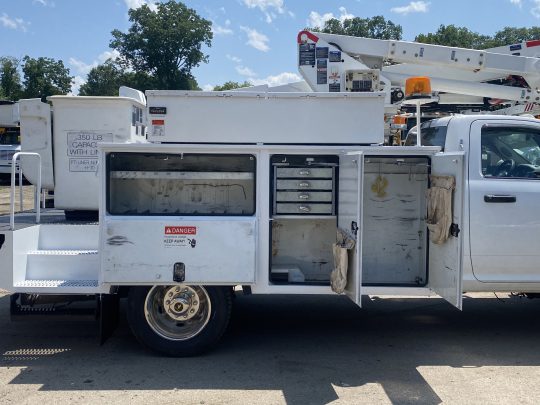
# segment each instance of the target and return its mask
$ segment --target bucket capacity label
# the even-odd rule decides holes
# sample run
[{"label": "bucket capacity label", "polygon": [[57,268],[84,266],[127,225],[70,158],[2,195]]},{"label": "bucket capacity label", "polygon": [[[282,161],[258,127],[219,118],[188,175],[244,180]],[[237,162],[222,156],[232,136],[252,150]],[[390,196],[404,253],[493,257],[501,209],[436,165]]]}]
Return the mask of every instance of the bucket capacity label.
[{"label": "bucket capacity label", "polygon": [[93,172],[97,171],[98,159],[98,143],[105,142],[113,142],[113,134],[104,132],[92,131],[69,131],[67,134],[67,155],[69,158],[69,172]]},{"label": "bucket capacity label", "polygon": [[187,247],[196,248],[196,243],[197,227],[193,226],[164,226],[164,247],[168,248],[177,247]]}]

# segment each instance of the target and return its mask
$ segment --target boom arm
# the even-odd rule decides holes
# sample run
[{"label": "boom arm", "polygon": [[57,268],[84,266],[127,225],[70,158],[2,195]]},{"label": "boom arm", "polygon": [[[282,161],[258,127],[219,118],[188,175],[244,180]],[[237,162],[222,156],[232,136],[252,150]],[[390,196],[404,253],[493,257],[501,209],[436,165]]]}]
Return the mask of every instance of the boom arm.
[{"label": "boom arm", "polygon": [[[322,33],[303,31],[298,35],[299,57],[299,70],[314,91],[337,91],[337,78],[339,78],[340,91],[351,91],[347,82],[352,76],[347,72],[356,71],[372,71],[371,76],[376,77],[378,72],[380,76],[380,86],[374,84],[371,90],[382,90],[390,94],[392,86],[402,86],[408,77],[427,74],[432,80],[432,89],[436,91],[525,102],[540,102],[540,59],[533,57],[512,55],[481,50],[475,50],[394,40],[379,40]],[[510,75],[518,75],[526,80],[530,88],[506,86],[484,83],[486,81],[504,78]],[[325,56],[324,48],[328,48],[329,57],[326,69],[318,56]],[[308,55],[310,45],[314,49],[315,57],[310,59]],[[324,83],[325,68],[328,73],[328,83]],[[339,53],[341,57],[339,63],[336,57]],[[395,63],[386,66],[385,62]]]}]

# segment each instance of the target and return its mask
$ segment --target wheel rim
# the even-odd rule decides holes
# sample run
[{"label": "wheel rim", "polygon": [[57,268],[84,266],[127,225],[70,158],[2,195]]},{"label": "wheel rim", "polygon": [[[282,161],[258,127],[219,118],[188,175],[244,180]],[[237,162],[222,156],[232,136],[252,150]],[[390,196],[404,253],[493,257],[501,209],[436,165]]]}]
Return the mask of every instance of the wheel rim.
[{"label": "wheel rim", "polygon": [[164,338],[171,340],[181,341],[191,339],[200,333],[208,323],[211,313],[211,303],[208,293],[204,287],[198,286],[177,285],[173,286],[155,286],[148,293],[145,302],[145,316],[149,326],[158,334]]}]

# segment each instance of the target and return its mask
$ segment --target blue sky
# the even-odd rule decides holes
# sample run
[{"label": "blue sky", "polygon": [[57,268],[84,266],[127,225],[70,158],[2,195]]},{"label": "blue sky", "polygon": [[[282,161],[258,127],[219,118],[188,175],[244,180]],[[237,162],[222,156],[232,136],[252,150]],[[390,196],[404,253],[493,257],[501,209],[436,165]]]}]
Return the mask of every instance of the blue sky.
[{"label": "blue sky", "polygon": [[[206,89],[229,80],[239,81],[248,80],[254,83],[280,84],[299,79],[296,67],[296,35],[299,30],[329,18],[366,17],[381,15],[403,26],[403,40],[413,40],[418,33],[434,32],[440,24],[464,26],[479,33],[491,35],[506,26],[525,27],[540,25],[540,0],[441,0],[421,1],[399,0],[345,0],[335,1],[313,0],[186,0],[185,4],[213,22],[214,36],[212,47],[205,50],[210,56],[210,62],[197,68],[193,72],[200,86]],[[75,91],[84,80],[89,69],[113,54],[108,46],[113,29],[127,30],[129,26],[127,11],[129,7],[138,7],[148,0],[0,0],[0,55],[22,58],[25,54],[34,57],[44,56],[63,60],[76,78]]]}]

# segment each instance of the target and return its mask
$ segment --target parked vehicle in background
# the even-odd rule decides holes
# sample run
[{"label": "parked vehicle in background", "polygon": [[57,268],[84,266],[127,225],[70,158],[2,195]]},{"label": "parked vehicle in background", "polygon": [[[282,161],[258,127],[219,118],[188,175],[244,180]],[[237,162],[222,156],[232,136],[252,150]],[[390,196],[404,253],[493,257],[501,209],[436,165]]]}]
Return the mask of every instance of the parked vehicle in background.
[{"label": "parked vehicle in background", "polygon": [[13,155],[21,150],[20,142],[19,107],[18,103],[12,101],[0,100],[0,179],[8,179],[10,175]]}]

